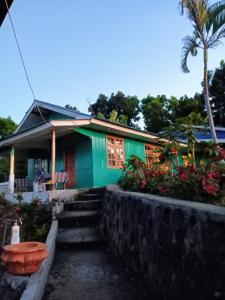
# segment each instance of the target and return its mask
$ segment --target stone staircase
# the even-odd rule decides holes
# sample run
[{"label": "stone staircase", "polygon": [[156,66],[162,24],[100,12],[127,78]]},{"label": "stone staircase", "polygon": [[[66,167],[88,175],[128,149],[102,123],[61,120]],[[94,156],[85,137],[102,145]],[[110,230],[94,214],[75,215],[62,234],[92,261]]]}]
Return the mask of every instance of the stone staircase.
[{"label": "stone staircase", "polygon": [[91,246],[102,246],[104,242],[99,232],[99,227],[101,215],[102,203],[104,192],[103,187],[98,189],[92,189],[86,192],[80,193],[74,201],[65,203],[63,212],[57,216],[59,227],[57,239],[57,249],[73,249],[88,248]]}]

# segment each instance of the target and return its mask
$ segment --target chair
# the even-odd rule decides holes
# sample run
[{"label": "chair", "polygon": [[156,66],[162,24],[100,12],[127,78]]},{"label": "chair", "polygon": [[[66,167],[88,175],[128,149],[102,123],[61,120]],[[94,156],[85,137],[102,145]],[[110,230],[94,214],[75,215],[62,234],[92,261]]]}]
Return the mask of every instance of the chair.
[{"label": "chair", "polygon": [[67,172],[56,172],[55,175],[55,184],[54,188],[57,189],[58,184],[61,183],[63,184],[64,189],[66,189],[66,184],[68,180],[68,176]]},{"label": "chair", "polygon": [[28,191],[29,183],[28,178],[24,178],[20,179],[15,179],[15,191],[18,192],[26,192]]}]

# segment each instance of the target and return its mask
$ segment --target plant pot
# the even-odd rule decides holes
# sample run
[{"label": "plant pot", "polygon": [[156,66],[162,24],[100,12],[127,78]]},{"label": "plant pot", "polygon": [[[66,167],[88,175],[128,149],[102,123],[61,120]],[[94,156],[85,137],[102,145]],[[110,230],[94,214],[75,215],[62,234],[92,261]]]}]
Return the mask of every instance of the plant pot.
[{"label": "plant pot", "polygon": [[35,273],[40,267],[41,263],[44,259],[48,257],[47,245],[43,243],[35,242],[26,242],[18,244],[4,246],[4,250],[1,256],[1,260],[5,265],[9,272],[18,275],[25,275]]},{"label": "plant pot", "polygon": [[53,184],[48,184],[44,185],[46,186],[46,191],[51,191],[53,188]]}]

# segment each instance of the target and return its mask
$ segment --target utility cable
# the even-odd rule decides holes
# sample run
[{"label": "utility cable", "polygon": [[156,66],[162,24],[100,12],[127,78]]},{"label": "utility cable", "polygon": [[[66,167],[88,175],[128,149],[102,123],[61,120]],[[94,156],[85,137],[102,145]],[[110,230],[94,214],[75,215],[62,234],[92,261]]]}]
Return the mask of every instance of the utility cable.
[{"label": "utility cable", "polygon": [[[13,32],[17,47],[22,64],[25,74],[28,84],[29,87],[35,102],[36,99],[33,87],[32,86],[25,63],[22,53],[18,38],[16,32],[14,24],[12,19],[7,0],[5,0],[5,4],[7,9],[7,11],[10,21]],[[37,103],[36,105],[38,110],[44,122],[47,123],[47,122],[43,116],[39,107]]]},{"label": "utility cable", "polygon": [[5,4],[6,4],[7,11],[10,21],[14,35],[18,50],[23,67],[26,77],[28,84],[34,99],[36,98],[35,95],[34,91],[32,87],[31,83],[26,67],[24,59],[22,53],[19,43],[18,38],[16,33],[14,24],[10,13],[8,4],[7,0],[5,0]]}]

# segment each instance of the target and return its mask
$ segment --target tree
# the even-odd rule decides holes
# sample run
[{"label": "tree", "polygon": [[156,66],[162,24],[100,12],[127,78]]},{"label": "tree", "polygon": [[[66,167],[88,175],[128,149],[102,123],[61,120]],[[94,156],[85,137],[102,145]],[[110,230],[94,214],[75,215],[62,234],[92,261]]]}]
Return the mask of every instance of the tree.
[{"label": "tree", "polygon": [[113,92],[109,98],[103,94],[100,94],[98,98],[95,103],[90,105],[88,110],[90,111],[93,116],[97,116],[101,113],[104,118],[109,119],[111,115],[113,110],[115,110],[120,118],[122,116],[127,116],[127,125],[133,127],[137,127],[136,121],[137,122],[140,118],[139,113],[140,115],[140,102],[136,96],[127,96],[121,92],[119,90],[115,95]]},{"label": "tree", "polygon": [[220,67],[216,69],[214,73],[212,74],[212,78],[210,82],[209,90],[212,101],[214,112],[214,119],[216,126],[220,126],[225,127],[225,65],[224,61],[221,61]]},{"label": "tree", "polygon": [[[192,97],[184,96],[179,99],[173,96],[168,98],[164,95],[159,95],[156,97],[148,96],[141,101],[141,107],[144,118],[145,125],[145,129],[149,131],[157,133],[169,128],[167,126],[176,126],[178,119],[186,117],[193,112],[201,114],[202,118],[205,118],[204,107],[204,100],[202,94],[196,94]],[[196,125],[201,125],[200,123]]]},{"label": "tree", "polygon": [[102,113],[98,113],[97,117],[101,119],[109,120],[110,121],[115,123],[119,123],[119,124],[127,126],[128,118],[127,116],[123,115],[118,115],[118,112],[114,109],[113,109],[109,117],[110,118],[105,117]]},{"label": "tree", "polygon": [[158,133],[170,124],[168,111],[167,108],[167,103],[168,101],[165,95],[154,97],[149,95],[146,98],[142,99],[141,104],[142,113],[144,117],[145,127],[146,130],[151,132]]},{"label": "tree", "polygon": [[170,119],[171,123],[176,123],[176,120],[182,118],[187,117],[191,112],[200,113],[204,119],[205,115],[206,116],[204,112],[204,96],[201,94],[196,93],[193,97],[188,97],[187,95],[183,96],[179,99],[175,97],[171,97],[168,101],[168,105],[167,109],[168,109],[170,115]]},{"label": "tree", "polygon": [[192,35],[189,35],[184,38],[183,43],[184,43],[182,53],[181,67],[183,72],[188,73],[189,71],[187,64],[187,60],[190,54],[193,56],[197,55],[199,49],[203,49],[204,69],[204,90],[205,104],[207,111],[208,120],[213,140],[217,143],[217,138],[214,123],[210,102],[209,96],[208,77],[208,50],[217,47],[223,37],[225,37],[225,1],[220,1],[215,4],[210,5],[208,0],[183,0],[179,2],[182,10],[182,14],[186,13],[188,19],[190,20],[193,27],[193,31]]},{"label": "tree", "polygon": [[65,107],[65,108],[70,109],[76,111],[78,111],[76,106],[71,106],[70,104],[66,104]]},{"label": "tree", "polygon": [[187,139],[187,142],[188,156],[190,151],[191,151],[194,164],[195,164],[195,146],[197,142],[195,129],[194,126],[197,125],[205,125],[206,123],[206,118],[203,117],[200,113],[192,112],[187,116],[179,119],[177,119],[177,127],[179,130],[182,136]]},{"label": "tree", "polygon": [[0,117],[0,138],[4,138],[14,133],[17,127],[17,125],[11,118],[11,117],[6,118]]}]

